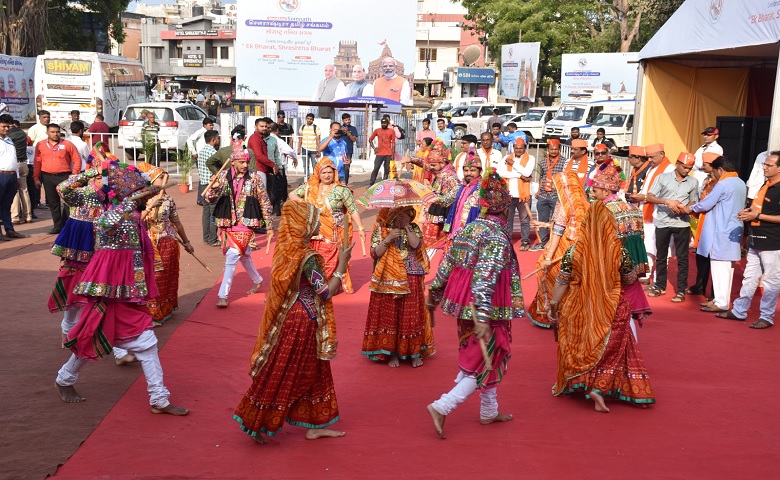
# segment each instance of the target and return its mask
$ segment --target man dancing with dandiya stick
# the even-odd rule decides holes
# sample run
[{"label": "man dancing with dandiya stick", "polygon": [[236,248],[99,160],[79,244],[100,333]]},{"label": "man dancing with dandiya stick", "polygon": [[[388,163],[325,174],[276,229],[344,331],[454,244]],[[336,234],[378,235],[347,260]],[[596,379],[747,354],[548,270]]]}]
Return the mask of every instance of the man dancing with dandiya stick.
[{"label": "man dancing with dandiya stick", "polygon": [[433,312],[440,303],[444,314],[456,317],[460,342],[458,360],[460,370],[455,380],[457,386],[427,407],[439,437],[445,438],[443,427],[446,417],[476,390],[481,390],[480,423],[484,425],[512,420],[512,415],[498,412],[496,388],[503,378],[510,355],[511,331],[510,320],[524,316],[523,298],[517,259],[506,230],[506,215],[511,199],[507,184],[492,168],[488,168],[480,186],[480,203],[482,210],[480,217],[467,225],[454,239],[450,249],[444,258],[430,287],[427,303],[433,325]]},{"label": "man dancing with dandiya stick", "polygon": [[214,217],[219,230],[219,237],[222,244],[222,249],[226,256],[225,273],[219,290],[217,306],[225,309],[228,305],[228,296],[232,283],[237,263],[241,263],[253,283],[253,287],[246,294],[251,295],[258,291],[263,281],[252,260],[250,243],[256,231],[265,227],[267,231],[267,240],[269,244],[273,237],[273,229],[272,206],[260,176],[247,170],[249,159],[243,148],[240,140],[234,140],[230,167],[222,170],[217,174],[203,194],[204,199],[210,203],[216,202]]}]

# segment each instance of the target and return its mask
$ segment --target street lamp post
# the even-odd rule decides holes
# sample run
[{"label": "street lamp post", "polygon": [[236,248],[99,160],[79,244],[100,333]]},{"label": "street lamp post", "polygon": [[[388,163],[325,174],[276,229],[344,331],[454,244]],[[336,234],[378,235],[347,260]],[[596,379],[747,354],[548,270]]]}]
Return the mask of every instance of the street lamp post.
[{"label": "street lamp post", "polygon": [[427,36],[426,50],[425,63],[425,85],[423,94],[425,98],[429,97],[429,82],[430,68],[429,64],[430,60],[430,29],[422,29],[418,32],[426,32]]}]

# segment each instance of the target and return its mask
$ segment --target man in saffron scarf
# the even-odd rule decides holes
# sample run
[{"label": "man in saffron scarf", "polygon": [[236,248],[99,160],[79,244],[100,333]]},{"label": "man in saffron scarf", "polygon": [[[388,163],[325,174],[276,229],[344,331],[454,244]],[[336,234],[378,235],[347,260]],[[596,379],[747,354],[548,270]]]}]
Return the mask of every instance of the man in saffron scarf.
[{"label": "man in saffron scarf", "polygon": [[774,317],[780,291],[780,151],[772,151],[766,156],[762,167],[767,180],[754,197],[750,207],[739,212],[738,219],[750,222],[747,244],[749,247],[746,265],[739,297],[735,300],[731,311],[716,315],[724,318],[745,320],[760,279],[763,285],[763,291],[760,303],[760,317],[749,326],[755,329],[765,329],[774,326]]},{"label": "man in saffron scarf", "polygon": [[645,181],[639,194],[632,197],[641,202],[640,207],[642,208],[644,221],[644,236],[645,246],[648,256],[648,260],[649,276],[641,283],[654,284],[655,278],[656,242],[654,219],[654,204],[647,202],[647,195],[659,175],[674,171],[674,166],[665,155],[664,144],[656,144],[645,147],[645,151],[649,158],[651,163],[649,171],[647,172]]},{"label": "man in saffron scarf", "polygon": [[587,154],[588,150],[588,145],[587,141],[580,139],[573,139],[571,142],[571,150],[572,156],[567,163],[566,170],[569,171],[575,171],[579,180],[580,184],[584,189],[590,169],[590,162]]},{"label": "man in saffron scarf", "polygon": [[258,291],[263,281],[252,260],[250,243],[254,237],[256,230],[266,229],[268,243],[273,239],[273,228],[272,207],[261,177],[257,172],[249,173],[249,157],[244,149],[240,138],[233,140],[232,166],[220,173],[210,188],[203,191],[203,198],[210,203],[216,202],[214,215],[223,251],[226,257],[225,271],[218,295],[217,307],[228,308],[228,298],[237,265],[240,262],[252,281],[254,286],[246,293],[250,295]]},{"label": "man in saffron scarf", "polygon": [[513,145],[513,152],[506,156],[497,169],[498,174],[507,180],[512,200],[507,217],[507,230],[511,238],[514,227],[515,210],[520,218],[522,244],[521,242],[520,251],[527,251],[530,247],[530,241],[531,197],[530,192],[531,180],[536,164],[535,158],[527,152],[525,139],[517,137]]},{"label": "man in saffron scarf", "polygon": [[536,266],[539,270],[536,275],[538,288],[536,296],[528,309],[527,313],[532,324],[544,328],[551,328],[546,316],[549,309],[548,304],[560,266],[554,259],[560,258],[577,238],[580,224],[588,207],[588,201],[576,171],[568,170],[555,175],[553,181],[557,194],[558,199],[552,221],[552,234],[545,250],[538,260]]},{"label": "man in saffron scarf", "polygon": [[340,249],[337,269],[329,280],[325,278],[323,257],[311,247],[311,240],[319,228],[319,211],[313,204],[289,200],[283,205],[278,240],[272,261],[271,282],[257,339],[250,361],[251,385],[235,411],[233,418],[240,423],[240,428],[257,442],[263,444],[267,442],[264,436],[270,437],[279,433],[285,421],[291,425],[307,428],[306,439],[344,436],[346,433],[327,428],[340,418],[329,360],[335,358],[337,343],[332,297],[338,293],[351,253],[352,246]]},{"label": "man in saffron scarf", "polygon": [[615,218],[603,202],[597,201],[591,204],[582,223],[578,240],[564,255],[550,305],[549,318],[554,326],[558,343],[558,367],[557,380],[551,391],[556,396],[581,391],[594,400],[596,412],[609,413],[603,397],[609,396],[640,405],[655,403],[653,391],[631,325],[632,317],[640,319],[648,314],[646,298],[643,306],[629,301],[625,289],[638,281],[629,253],[624,249],[618,236]]},{"label": "man in saffron scarf", "polygon": [[715,313],[729,311],[730,295],[734,270],[733,263],[741,260],[741,244],[743,229],[743,221],[737,218],[738,213],[744,208],[747,190],[745,183],[738,176],[735,162],[722,156],[712,162],[713,176],[718,182],[707,197],[690,207],[683,207],[686,213],[708,213],[703,227],[697,250],[698,254],[710,257],[711,271],[713,282],[714,299],[701,307],[702,311]]},{"label": "man in saffron scarf", "polygon": [[387,361],[390,367],[399,367],[399,360],[409,360],[413,368],[421,366],[424,358],[435,353],[433,338],[428,312],[425,307],[424,278],[430,267],[419,226],[412,222],[415,216],[415,208],[409,207],[385,208],[380,210],[372,233],[371,255],[374,260],[374,267],[370,285],[370,297],[362,350],[363,355],[374,361]]},{"label": "man in saffron scarf", "polygon": [[460,343],[458,356],[459,372],[456,378],[456,386],[427,407],[437,433],[443,439],[445,417],[479,388],[481,392],[480,423],[484,425],[512,420],[512,415],[499,413],[496,388],[504,376],[511,353],[511,320],[523,316],[523,299],[517,259],[507,234],[505,216],[512,199],[504,180],[488,167],[489,172],[482,181],[480,203],[484,214],[466,226],[454,240],[451,248],[444,258],[430,287],[427,304],[431,314],[440,303],[444,313],[456,318]]},{"label": "man in saffron scarf", "polygon": [[[365,231],[352,195],[351,191],[337,179],[336,167],[329,157],[323,157],[315,166],[313,173],[306,182],[300,186],[289,196],[291,200],[302,201],[312,204],[320,210],[320,225],[319,234],[312,238],[311,244],[312,248],[322,255],[325,261],[325,272],[327,279],[331,278],[336,269],[338,261],[339,249],[344,237],[344,217],[348,214],[352,219],[348,233],[348,238],[353,238],[353,224],[358,226],[360,243],[365,257]],[[348,266],[342,282],[345,293],[353,294],[351,279]]]},{"label": "man in saffron scarf", "polygon": [[631,145],[628,151],[628,161],[632,168],[631,175],[626,190],[626,198],[630,203],[639,204],[641,200],[639,193],[641,190],[652,162],[649,162],[644,147]]},{"label": "man in saffron scarf", "polygon": [[546,158],[540,162],[540,182],[539,189],[536,194],[538,219],[544,226],[539,229],[541,238],[530,250],[535,251],[544,250],[550,237],[549,223],[558,201],[558,195],[553,182],[553,176],[565,170],[567,162],[560,157],[560,140],[551,138],[548,142]]}]

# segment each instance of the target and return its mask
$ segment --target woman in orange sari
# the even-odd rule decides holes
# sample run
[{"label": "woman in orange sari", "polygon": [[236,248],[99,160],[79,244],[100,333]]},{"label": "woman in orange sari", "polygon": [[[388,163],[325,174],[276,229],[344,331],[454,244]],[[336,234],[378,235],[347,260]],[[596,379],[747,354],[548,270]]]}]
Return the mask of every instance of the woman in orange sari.
[{"label": "woman in orange sari", "polygon": [[[179,265],[180,251],[177,237],[181,237],[185,250],[189,253],[193,253],[194,249],[179,218],[174,200],[162,189],[159,194],[147,200],[146,209],[142,212],[141,216],[154,248],[154,259],[155,278],[158,288],[159,296],[148,301],[147,305],[152,316],[154,326],[160,326],[169,319],[178,306]],[[162,187],[168,182],[168,174],[161,167],[153,167],[147,172],[153,185]]]},{"label": "woman in orange sari", "polygon": [[550,238],[542,255],[535,266],[542,269],[536,274],[538,288],[536,296],[527,311],[532,324],[544,328],[550,328],[549,321],[546,317],[549,306],[549,298],[552,293],[555,280],[558,275],[560,264],[552,261],[564,254],[577,238],[579,224],[588,208],[588,200],[576,171],[568,170],[555,175],[552,180],[558,194],[558,202],[555,207],[552,219],[552,228]]},{"label": "woman in orange sari", "polygon": [[380,210],[372,233],[371,255],[374,260],[374,269],[370,284],[370,298],[362,351],[367,358],[377,361],[387,361],[390,367],[398,367],[401,359],[410,361],[413,368],[422,366],[424,357],[435,354],[430,318],[425,303],[424,278],[430,267],[419,226],[412,222],[415,216],[415,208],[408,206],[390,209],[384,208]]},{"label": "woman in orange sari", "polygon": [[[348,238],[352,238],[353,232],[353,224],[358,226],[363,253],[365,257],[365,231],[356,207],[351,191],[340,183],[336,174],[336,167],[328,157],[323,157],[316,165],[313,173],[306,182],[289,195],[290,200],[304,201],[317,207],[320,211],[320,227],[319,234],[311,239],[312,248],[324,256],[326,277],[330,279],[335,271],[338,259],[339,246],[343,241],[344,235],[343,224],[345,215],[349,214],[352,220],[349,226]],[[347,294],[354,293],[348,268],[341,285]]]},{"label": "woman in orange sari", "polygon": [[632,317],[639,320],[648,314],[647,301],[642,291],[637,289],[637,274],[629,253],[623,246],[618,234],[616,218],[602,201],[594,201],[584,216],[577,241],[567,249],[563,258],[550,303],[548,317],[555,330],[558,343],[558,379],[551,392],[556,396],[581,391],[594,401],[596,411],[609,413],[603,396],[610,396],[632,403],[644,406],[655,403],[654,394],[631,325]]},{"label": "woman in orange sari", "polygon": [[271,283],[258,336],[250,362],[251,385],[232,417],[241,424],[241,429],[259,443],[266,443],[264,436],[275,436],[281,429],[284,423],[307,428],[306,439],[342,436],[346,433],[325,428],[339,420],[338,406],[329,361],[335,356],[337,343],[332,297],[337,294],[351,254],[352,246],[339,249],[337,266],[331,279],[326,279],[324,273],[324,259],[310,244],[319,227],[319,211],[313,205],[298,201],[288,201],[283,205],[278,238],[272,262]]}]

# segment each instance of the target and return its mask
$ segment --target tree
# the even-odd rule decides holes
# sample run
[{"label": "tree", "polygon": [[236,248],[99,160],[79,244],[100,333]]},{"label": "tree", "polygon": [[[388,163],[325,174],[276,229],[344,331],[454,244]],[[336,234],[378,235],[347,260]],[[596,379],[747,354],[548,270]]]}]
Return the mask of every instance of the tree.
[{"label": "tree", "polygon": [[487,40],[489,51],[500,52],[501,45],[517,42],[520,31],[524,42],[541,42],[539,70],[542,83],[546,79],[556,81],[560,80],[560,63],[562,53],[591,52],[622,52],[639,50],[685,0],[561,0],[554,2],[547,0],[459,0],[468,11],[466,18],[470,23],[465,28]]},{"label": "tree", "polygon": [[[87,13],[105,27],[107,33],[119,43],[124,42],[124,34],[119,16],[127,7],[131,0],[4,0],[0,13],[0,53],[18,56],[36,56],[43,53],[46,49],[73,50],[88,50],[93,49],[101,32],[94,30],[91,25],[85,25],[84,18]],[[50,18],[58,21],[49,21]]]}]

